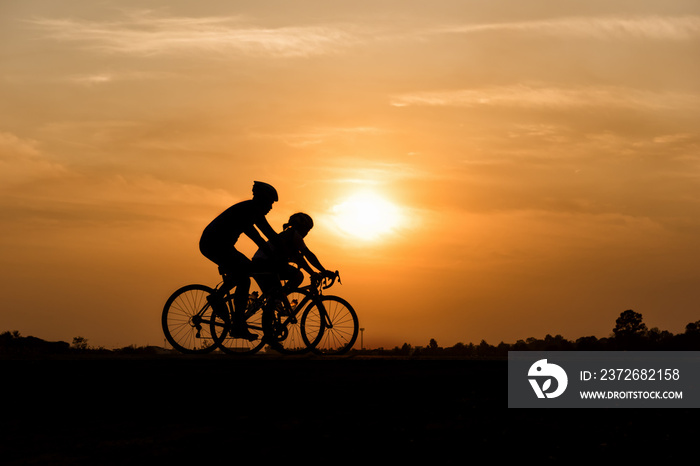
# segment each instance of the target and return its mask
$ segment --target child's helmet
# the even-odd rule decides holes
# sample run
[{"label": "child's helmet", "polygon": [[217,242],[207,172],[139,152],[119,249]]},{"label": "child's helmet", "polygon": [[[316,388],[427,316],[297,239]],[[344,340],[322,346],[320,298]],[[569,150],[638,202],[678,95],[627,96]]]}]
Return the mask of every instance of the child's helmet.
[{"label": "child's helmet", "polygon": [[312,229],[314,225],[312,218],[308,214],[299,212],[292,215],[290,217],[287,225],[289,225],[298,229],[308,231]]}]

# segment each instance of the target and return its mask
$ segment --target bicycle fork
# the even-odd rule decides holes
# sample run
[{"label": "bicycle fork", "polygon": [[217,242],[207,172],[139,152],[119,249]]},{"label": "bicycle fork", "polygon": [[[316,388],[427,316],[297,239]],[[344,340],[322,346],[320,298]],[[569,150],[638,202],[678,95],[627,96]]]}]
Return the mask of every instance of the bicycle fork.
[{"label": "bicycle fork", "polygon": [[318,302],[318,306],[320,310],[320,312],[322,316],[322,320],[324,328],[333,328],[333,325],[329,314],[327,310],[320,300]]}]

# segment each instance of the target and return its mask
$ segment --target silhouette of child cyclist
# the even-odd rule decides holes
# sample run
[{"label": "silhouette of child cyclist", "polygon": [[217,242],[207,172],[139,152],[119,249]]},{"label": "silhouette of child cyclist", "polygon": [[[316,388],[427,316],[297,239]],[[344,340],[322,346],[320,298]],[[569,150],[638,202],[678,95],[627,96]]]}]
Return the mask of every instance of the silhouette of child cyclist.
[{"label": "silhouette of child cyclist", "polygon": [[[236,285],[233,299],[234,307],[231,336],[253,340],[258,336],[249,331],[245,319],[245,313],[249,295],[252,266],[251,260],[236,249],[235,245],[241,234],[245,234],[263,250],[270,248],[269,244],[275,244],[276,233],[265,218],[272,208],[272,204],[278,200],[278,194],[273,186],[256,180],[252,188],[253,198],[231,206],[214,219],[203,231],[199,245],[201,253],[210,260],[218,265],[224,277],[224,284],[208,298],[214,309],[224,320],[228,320],[228,312],[222,297]],[[265,241],[257,229],[265,235],[270,242]]]},{"label": "silhouette of child cyclist", "polygon": [[[311,275],[318,275],[309,265],[309,261],[322,275],[331,277],[335,275],[323,267],[315,254],[306,246],[304,239],[313,227],[313,219],[305,213],[294,213],[283,227],[283,231],[277,235],[276,241],[270,243],[265,247],[258,250],[253,257],[253,268],[256,279],[263,293],[268,293],[272,288],[280,286],[280,280],[286,280],[286,284],[282,287],[282,291],[285,295],[297,288],[303,282],[304,276],[299,268],[303,269]],[[297,264],[298,268],[289,263]]]}]

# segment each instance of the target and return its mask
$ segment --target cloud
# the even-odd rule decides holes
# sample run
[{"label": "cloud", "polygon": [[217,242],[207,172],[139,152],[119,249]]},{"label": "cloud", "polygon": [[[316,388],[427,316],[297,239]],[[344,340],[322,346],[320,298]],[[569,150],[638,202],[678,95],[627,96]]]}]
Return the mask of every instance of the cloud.
[{"label": "cloud", "polygon": [[0,171],[1,189],[32,180],[60,176],[66,173],[66,169],[60,164],[43,155],[39,149],[36,141],[22,138],[7,132],[0,132]]},{"label": "cloud", "polygon": [[582,107],[610,107],[644,109],[696,108],[700,103],[700,96],[674,92],[658,92],[616,87],[576,87],[568,88],[537,85],[514,85],[472,89],[450,90],[420,92],[400,95],[391,99],[391,105],[401,107],[414,105],[471,107],[486,106],[559,108]]},{"label": "cloud", "polygon": [[434,33],[469,34],[487,32],[512,32],[535,33],[557,36],[571,36],[600,39],[648,39],[678,41],[691,40],[700,38],[700,16],[682,16],[674,17],[652,16],[631,18],[609,17],[573,17],[534,21],[493,23],[489,24],[471,24],[452,26],[446,26],[430,31]]},{"label": "cloud", "polygon": [[329,26],[292,26],[271,28],[246,25],[241,18],[232,16],[218,17],[170,17],[158,16],[149,11],[129,12],[124,19],[116,21],[90,21],[74,19],[38,18],[27,21],[45,33],[49,39],[77,43],[87,48],[109,53],[146,56],[186,52],[194,53],[213,52],[228,55],[232,52],[281,57],[304,57],[330,53],[340,47],[344,47],[356,40],[354,36],[341,28]]},{"label": "cloud", "polygon": [[56,157],[42,150],[40,142],[0,131],[0,215],[4,218],[11,218],[13,226],[26,222],[52,222],[80,224],[99,222],[115,222],[120,223],[160,221],[164,220],[182,222],[189,218],[197,218],[201,210],[218,210],[220,206],[232,203],[232,196],[224,190],[138,173],[106,173],[83,166],[79,168],[56,161]]},{"label": "cloud", "polygon": [[254,132],[249,135],[252,137],[257,138],[281,140],[284,143],[292,147],[301,148],[325,143],[331,140],[336,140],[344,138],[349,138],[369,136],[375,136],[384,134],[389,131],[380,127],[368,126],[353,126],[351,127],[315,127],[301,130],[297,132],[285,133],[270,133]]},{"label": "cloud", "polygon": [[97,226],[125,227],[139,225],[139,229],[165,223],[182,226],[203,223],[207,217],[217,213],[221,207],[232,204],[234,199],[228,192],[179,181],[158,178],[144,174],[106,174],[67,172],[63,176],[33,184],[26,189],[15,189],[9,199],[0,200],[0,212],[12,217],[14,226],[29,225],[39,225],[70,229]]},{"label": "cloud", "polygon": [[102,72],[104,73],[80,74],[69,76],[64,79],[71,83],[90,87],[95,86],[128,81],[139,81],[158,80],[175,76],[173,73],[159,72]]}]

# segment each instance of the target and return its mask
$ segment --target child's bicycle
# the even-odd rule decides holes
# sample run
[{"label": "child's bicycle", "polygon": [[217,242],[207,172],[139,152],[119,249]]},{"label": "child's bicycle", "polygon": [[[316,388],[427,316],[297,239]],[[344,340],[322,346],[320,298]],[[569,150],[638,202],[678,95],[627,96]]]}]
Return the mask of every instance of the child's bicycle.
[{"label": "child's bicycle", "polygon": [[207,297],[216,290],[204,285],[189,285],[181,288],[171,295],[164,308],[162,318],[163,331],[167,339],[174,348],[183,353],[208,353],[218,348],[223,352],[231,354],[252,354],[258,351],[266,344],[281,353],[290,354],[300,354],[311,350],[319,354],[344,354],[355,344],[359,330],[359,322],[355,311],[347,301],[336,296],[325,296],[321,293],[340,279],[337,271],[330,279],[316,275],[311,277],[311,284],[297,289],[285,296],[278,288],[266,294],[251,293],[246,312],[246,319],[249,331],[259,337],[255,340],[232,337],[231,326],[233,307],[233,296],[230,291],[223,298],[227,315],[214,311]]}]

